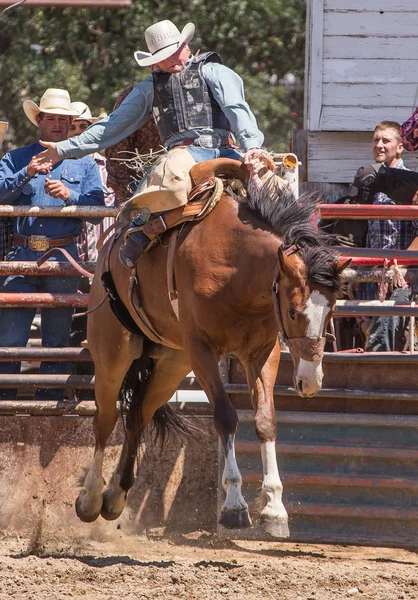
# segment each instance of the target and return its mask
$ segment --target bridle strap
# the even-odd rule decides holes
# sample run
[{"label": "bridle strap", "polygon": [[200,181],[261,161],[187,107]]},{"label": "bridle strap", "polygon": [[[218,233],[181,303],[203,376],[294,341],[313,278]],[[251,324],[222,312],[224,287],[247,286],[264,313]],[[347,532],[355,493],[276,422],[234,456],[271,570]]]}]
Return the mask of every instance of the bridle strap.
[{"label": "bridle strap", "polygon": [[303,337],[288,338],[287,343],[290,349],[294,351],[298,358],[311,362],[318,362],[322,360],[324,354],[324,350],[326,342],[326,337],[316,337],[312,338],[305,336]]},{"label": "bridle strap", "polygon": [[[296,252],[300,250],[300,246],[296,244],[294,244],[286,249],[282,249],[283,254],[284,254],[287,256],[289,256]],[[279,247],[282,248],[282,247],[283,246]]]},{"label": "bridle strap", "polygon": [[[323,359],[325,345],[327,341],[335,341],[335,336],[331,333],[326,332],[324,336],[320,337],[310,337],[304,336],[289,338],[284,328],[279,299],[278,296],[278,290],[280,274],[280,265],[278,261],[275,270],[272,291],[274,307],[279,329],[283,336],[285,343],[302,359],[311,362],[318,362]],[[296,244],[282,251],[287,257],[301,249]]]}]

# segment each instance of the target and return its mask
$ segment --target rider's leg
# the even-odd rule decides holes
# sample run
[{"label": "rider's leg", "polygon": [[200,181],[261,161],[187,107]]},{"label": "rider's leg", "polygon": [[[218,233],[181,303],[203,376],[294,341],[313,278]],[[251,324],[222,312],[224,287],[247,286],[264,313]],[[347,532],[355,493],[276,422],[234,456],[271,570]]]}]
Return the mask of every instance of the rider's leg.
[{"label": "rider's leg", "polygon": [[[119,257],[123,265],[132,269],[150,242],[150,238],[141,230],[139,230],[127,235],[127,237],[124,244],[122,244],[119,250]],[[144,223],[143,214],[141,213],[130,222],[130,229],[142,226]]]},{"label": "rider's leg", "polygon": [[[128,230],[125,243],[121,246],[119,255],[122,263],[129,268],[133,267],[152,239],[165,230],[158,231],[159,217],[166,212],[186,204],[188,192],[190,192],[191,186],[188,176],[189,170],[196,162],[185,147],[171,150],[156,163],[145,186],[129,201],[134,203],[132,207],[145,208],[149,222],[145,232],[136,229],[144,224],[141,214],[133,219]],[[154,223],[157,227],[157,231],[148,236],[148,226]]]},{"label": "rider's leg", "polygon": [[[151,240],[142,230],[129,233],[129,229],[125,242],[120,248],[119,255],[122,264],[128,268],[132,269],[149,244]],[[208,160],[221,157],[239,159],[240,155],[234,148],[224,147],[217,149],[211,149],[191,146],[187,148],[187,154],[193,158],[194,163],[202,162]],[[144,221],[142,215],[140,214],[132,220],[130,224],[130,229],[134,229],[143,225]],[[163,213],[154,213],[150,215],[149,221],[153,220]],[[188,164],[187,173],[190,168],[192,164]],[[178,151],[180,149],[175,149],[174,152]]]}]

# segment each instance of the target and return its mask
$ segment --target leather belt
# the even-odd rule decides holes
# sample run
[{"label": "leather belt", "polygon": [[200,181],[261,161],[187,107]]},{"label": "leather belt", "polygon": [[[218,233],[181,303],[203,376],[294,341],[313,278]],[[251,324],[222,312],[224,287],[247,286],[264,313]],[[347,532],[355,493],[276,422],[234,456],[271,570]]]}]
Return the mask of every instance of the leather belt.
[{"label": "leather belt", "polygon": [[214,142],[213,145],[210,145],[210,140],[206,146],[203,135],[193,139],[189,138],[183,139],[173,143],[169,145],[169,150],[181,146],[191,146],[191,145],[208,149],[215,149],[228,147],[231,148],[237,148],[234,138],[231,135],[226,138],[222,138],[217,134],[210,134],[214,137],[218,138],[218,142]]},{"label": "leather belt", "polygon": [[58,247],[65,246],[76,240],[78,236],[74,235],[58,238],[49,238],[43,235],[34,235],[30,236],[12,235],[11,243],[15,245],[20,245],[24,247],[28,247],[34,251],[45,251],[52,247]]}]

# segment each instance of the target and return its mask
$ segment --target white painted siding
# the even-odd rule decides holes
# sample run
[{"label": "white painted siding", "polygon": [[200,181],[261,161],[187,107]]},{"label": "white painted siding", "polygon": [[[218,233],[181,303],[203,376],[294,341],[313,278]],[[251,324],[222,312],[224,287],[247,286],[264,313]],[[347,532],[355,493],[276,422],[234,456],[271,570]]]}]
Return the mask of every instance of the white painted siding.
[{"label": "white painted siding", "polygon": [[372,131],[376,123],[384,119],[396,120],[402,122],[411,114],[414,104],[418,102],[418,0],[308,0],[308,28],[306,107],[306,128],[312,131]]},{"label": "white painted siding", "polygon": [[[358,168],[373,161],[371,147],[372,133],[359,131],[357,132],[309,132],[307,143],[307,178],[308,182],[335,183],[351,183]],[[406,166],[412,170],[418,170],[418,153],[403,152],[403,156]]]}]

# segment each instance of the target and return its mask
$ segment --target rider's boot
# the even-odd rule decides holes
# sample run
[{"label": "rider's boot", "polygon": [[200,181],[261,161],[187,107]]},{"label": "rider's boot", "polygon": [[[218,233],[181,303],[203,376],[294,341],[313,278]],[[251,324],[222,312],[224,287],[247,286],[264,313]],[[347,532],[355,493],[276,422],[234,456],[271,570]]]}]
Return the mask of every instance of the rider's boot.
[{"label": "rider's boot", "polygon": [[[150,238],[141,230],[137,229],[145,224],[146,224],[149,219],[150,215],[149,211],[145,211],[140,213],[132,219],[128,232],[125,242],[121,246],[119,250],[119,257],[123,265],[128,268],[132,269],[144,251],[150,243]],[[133,233],[129,233],[130,229],[134,229]]]},{"label": "rider's boot", "polygon": [[144,251],[151,241],[143,231],[137,231],[127,236],[126,241],[121,246],[119,252],[119,257],[123,265],[128,268],[132,269]]}]

